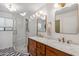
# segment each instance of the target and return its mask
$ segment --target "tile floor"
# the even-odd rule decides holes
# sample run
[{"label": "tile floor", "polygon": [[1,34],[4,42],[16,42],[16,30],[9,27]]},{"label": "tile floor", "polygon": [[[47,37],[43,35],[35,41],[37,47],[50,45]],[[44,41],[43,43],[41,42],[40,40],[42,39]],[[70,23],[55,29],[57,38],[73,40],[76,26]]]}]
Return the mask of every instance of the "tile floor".
[{"label": "tile floor", "polygon": [[29,54],[27,53],[23,53],[15,51],[13,47],[9,47],[11,48],[0,49],[0,56],[29,56]]}]

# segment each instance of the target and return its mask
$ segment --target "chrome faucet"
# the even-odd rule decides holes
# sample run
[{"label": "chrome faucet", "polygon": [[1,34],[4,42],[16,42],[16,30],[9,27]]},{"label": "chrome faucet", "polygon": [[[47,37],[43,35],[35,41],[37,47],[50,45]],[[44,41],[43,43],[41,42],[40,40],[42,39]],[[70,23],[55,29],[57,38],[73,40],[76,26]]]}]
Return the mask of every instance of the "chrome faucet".
[{"label": "chrome faucet", "polygon": [[60,37],[62,38],[58,38],[59,42],[63,42],[64,44],[65,40],[64,37]]},{"label": "chrome faucet", "polygon": [[58,38],[58,41],[61,42],[65,43],[66,42],[67,44],[71,44],[72,42],[72,40],[67,40],[65,41],[64,35],[62,36],[60,37],[62,38]]},{"label": "chrome faucet", "polygon": [[65,40],[63,36],[62,38],[62,42],[65,42]]}]

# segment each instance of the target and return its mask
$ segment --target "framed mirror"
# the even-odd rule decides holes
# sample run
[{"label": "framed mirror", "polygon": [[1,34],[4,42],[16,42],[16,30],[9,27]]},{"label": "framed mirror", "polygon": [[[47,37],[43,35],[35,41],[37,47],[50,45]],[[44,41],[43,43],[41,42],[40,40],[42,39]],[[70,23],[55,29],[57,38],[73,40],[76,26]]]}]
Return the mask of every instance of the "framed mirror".
[{"label": "framed mirror", "polygon": [[78,16],[78,6],[79,5],[75,4],[69,7],[62,8],[61,10],[56,11],[55,16],[55,32],[58,33],[62,33],[73,34],[77,34],[79,32],[78,28],[79,30],[79,26],[78,21],[79,23]]},{"label": "framed mirror", "polygon": [[47,23],[47,19],[46,18],[48,17],[44,16],[42,17],[38,17],[37,20],[37,34],[40,33],[45,33],[46,31],[47,25],[46,27]]}]

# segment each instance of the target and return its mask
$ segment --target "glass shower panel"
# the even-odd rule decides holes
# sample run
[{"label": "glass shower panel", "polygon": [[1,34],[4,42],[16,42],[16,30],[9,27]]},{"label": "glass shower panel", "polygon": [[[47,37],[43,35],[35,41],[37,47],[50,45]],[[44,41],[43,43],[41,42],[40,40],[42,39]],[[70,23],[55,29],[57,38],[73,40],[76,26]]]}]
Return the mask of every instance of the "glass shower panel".
[{"label": "glass shower panel", "polygon": [[5,26],[4,23],[4,18],[0,17],[0,28]]}]

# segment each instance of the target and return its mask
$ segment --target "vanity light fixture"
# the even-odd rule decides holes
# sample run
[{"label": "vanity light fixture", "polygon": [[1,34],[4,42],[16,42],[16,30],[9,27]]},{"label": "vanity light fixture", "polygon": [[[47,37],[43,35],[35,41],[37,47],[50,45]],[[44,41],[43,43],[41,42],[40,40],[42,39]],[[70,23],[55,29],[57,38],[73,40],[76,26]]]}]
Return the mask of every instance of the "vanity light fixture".
[{"label": "vanity light fixture", "polygon": [[43,11],[39,11],[39,14],[43,14]]},{"label": "vanity light fixture", "polygon": [[44,11],[39,11],[39,14],[44,15],[46,15],[46,12]]},{"label": "vanity light fixture", "polygon": [[37,16],[38,18],[40,15],[38,12],[34,14]]},{"label": "vanity light fixture", "polygon": [[63,3],[57,3],[53,5],[55,6],[53,7],[58,8],[62,8],[67,4]]},{"label": "vanity light fixture", "polygon": [[12,11],[16,11],[15,5],[14,7],[12,4],[5,4],[6,8],[8,8],[8,10]]},{"label": "vanity light fixture", "polygon": [[22,16],[25,16],[27,14],[24,12],[19,14]]},{"label": "vanity light fixture", "polygon": [[55,8],[59,8],[58,3],[55,3],[54,6]]},{"label": "vanity light fixture", "polygon": [[30,15],[30,19],[33,19],[32,15],[31,17]]},{"label": "vanity light fixture", "polygon": [[65,3],[59,3],[57,4],[61,7],[64,7],[65,5]]},{"label": "vanity light fixture", "polygon": [[32,16],[35,17],[35,15]]}]

